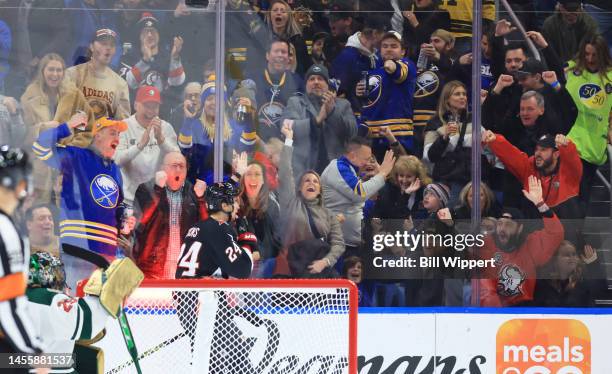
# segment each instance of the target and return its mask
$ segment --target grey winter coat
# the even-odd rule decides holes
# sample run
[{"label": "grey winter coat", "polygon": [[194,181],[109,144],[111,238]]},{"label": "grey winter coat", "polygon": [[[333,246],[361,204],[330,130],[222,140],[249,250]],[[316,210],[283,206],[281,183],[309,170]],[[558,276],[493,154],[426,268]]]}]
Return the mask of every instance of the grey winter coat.
[{"label": "grey winter coat", "polygon": [[344,252],[345,248],[341,227],[335,215],[331,211],[324,207],[321,196],[312,201],[305,201],[295,187],[294,176],[291,164],[293,146],[284,145],[281,155],[279,169],[279,198],[281,217],[284,227],[283,247],[287,248],[297,242],[310,239],[316,239],[310,227],[307,210],[309,209],[317,230],[331,247],[329,253],[324,257],[332,267]]},{"label": "grey winter coat", "polygon": [[[319,112],[320,105],[315,105],[307,95],[292,96],[288,101],[287,106],[284,111],[282,119],[289,119],[294,120],[293,130],[294,134],[293,170],[296,176],[301,176],[304,171],[311,169],[321,172],[331,160],[341,156],[349,139],[357,134],[356,120],[349,102],[342,98],[336,98],[335,107],[324,122],[317,126],[315,119]],[[318,165],[318,146],[324,144],[327,158],[323,165]]]}]

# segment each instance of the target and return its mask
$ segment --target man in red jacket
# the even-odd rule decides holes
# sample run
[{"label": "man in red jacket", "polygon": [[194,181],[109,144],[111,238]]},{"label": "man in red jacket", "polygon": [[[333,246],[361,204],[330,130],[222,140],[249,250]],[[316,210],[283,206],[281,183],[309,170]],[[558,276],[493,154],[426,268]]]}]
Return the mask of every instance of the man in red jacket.
[{"label": "man in red jacket", "polygon": [[480,298],[481,306],[512,306],[525,305],[532,301],[536,282],[536,268],[547,263],[554,254],[564,238],[564,230],[560,221],[543,199],[542,184],[536,176],[532,175],[528,177],[528,191],[523,190],[524,196],[536,206],[542,217],[544,229],[528,233],[522,220],[523,216],[519,210],[514,208],[505,208],[498,221],[495,233],[486,237],[484,245],[477,255],[483,259],[495,258],[495,268],[486,267],[480,280]]},{"label": "man in red jacket", "polygon": [[511,172],[523,185],[524,190],[528,187],[528,177],[534,175],[541,181],[544,202],[562,219],[578,219],[584,217],[584,213],[580,206],[578,197],[582,172],[582,164],[574,143],[563,135],[544,135],[537,141],[534,155],[529,157],[514,146],[503,136],[487,130],[483,133],[482,140],[503,163],[507,170]]},{"label": "man in red jacket", "polygon": [[203,181],[197,180],[195,186],[186,180],[187,170],[187,164],[184,156],[179,152],[168,152],[163,159],[162,170],[158,171],[153,180],[139,185],[135,194],[135,212],[139,220],[135,233],[135,243],[132,255],[137,265],[144,273],[146,278],[163,279],[174,279],[181,246],[188,230],[199,221],[208,218],[204,196],[206,185]]}]

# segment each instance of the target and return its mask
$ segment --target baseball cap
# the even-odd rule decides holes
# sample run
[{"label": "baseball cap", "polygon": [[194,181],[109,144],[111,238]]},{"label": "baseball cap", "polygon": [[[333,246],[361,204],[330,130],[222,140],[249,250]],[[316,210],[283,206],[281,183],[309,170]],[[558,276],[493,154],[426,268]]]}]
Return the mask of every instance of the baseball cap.
[{"label": "baseball cap", "polygon": [[116,126],[118,127],[119,132],[123,132],[126,131],[128,126],[126,122],[119,120],[115,120],[107,117],[103,117],[95,121],[93,128],[92,129],[92,135],[94,135],[105,127]]},{"label": "baseball cap", "polygon": [[522,211],[516,208],[512,207],[504,207],[501,212],[500,217],[501,218],[511,219],[515,221],[519,221],[523,219],[524,219],[524,215]]},{"label": "baseball cap", "polygon": [[140,87],[137,92],[135,101],[141,103],[152,102],[161,103],[161,98],[159,90],[153,86],[149,86],[145,85]]},{"label": "baseball cap", "polygon": [[382,39],[386,39],[390,37],[395,39],[402,43],[402,37],[400,33],[394,30],[390,30],[385,33]]},{"label": "baseball cap", "polygon": [[529,58],[524,62],[522,67],[516,73],[518,79],[526,77],[529,75],[542,74],[545,68],[542,62],[537,60],[533,58]]},{"label": "baseball cap", "polygon": [[559,3],[568,11],[575,11],[581,8],[582,4],[582,2],[578,0],[558,0]]},{"label": "baseball cap", "polygon": [[107,28],[103,28],[96,31],[94,39],[95,41],[112,40],[116,42],[117,36],[116,32],[112,30]]},{"label": "baseball cap", "polygon": [[544,134],[546,135],[543,135],[537,140],[536,145],[545,148],[552,148],[557,149],[556,141],[555,140],[554,136],[553,136],[549,134]]}]

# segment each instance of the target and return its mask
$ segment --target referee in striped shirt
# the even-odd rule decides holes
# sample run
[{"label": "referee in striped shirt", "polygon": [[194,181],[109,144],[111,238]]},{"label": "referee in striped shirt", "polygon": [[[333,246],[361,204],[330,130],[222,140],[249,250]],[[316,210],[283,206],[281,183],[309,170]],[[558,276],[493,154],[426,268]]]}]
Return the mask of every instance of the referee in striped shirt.
[{"label": "referee in striped shirt", "polygon": [[[27,156],[21,149],[6,146],[0,146],[0,353],[41,353],[43,349],[42,343],[35,335],[33,326],[26,312],[27,302],[25,295],[29,256],[29,250],[20,236],[10,216],[19,205],[21,200],[27,195],[27,178],[29,171]],[[27,373],[29,369],[13,369],[1,368],[2,373]],[[47,373],[49,369],[45,368],[38,368],[35,373]],[[7,362],[0,362],[3,366]]]}]

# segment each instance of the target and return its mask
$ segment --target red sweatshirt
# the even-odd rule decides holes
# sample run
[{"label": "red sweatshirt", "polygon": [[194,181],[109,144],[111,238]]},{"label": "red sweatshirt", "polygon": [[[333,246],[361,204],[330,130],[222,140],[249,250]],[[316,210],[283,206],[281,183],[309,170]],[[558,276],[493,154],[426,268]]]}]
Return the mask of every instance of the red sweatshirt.
[{"label": "red sweatshirt", "polygon": [[524,190],[528,190],[528,177],[535,174],[541,182],[544,200],[549,207],[554,207],[570,199],[579,195],[580,182],[582,175],[582,163],[574,143],[569,140],[567,146],[560,146],[559,166],[557,171],[551,175],[547,176],[543,176],[536,170],[535,165],[534,156],[529,157],[513,145],[502,135],[496,134],[496,140],[488,144],[490,148],[503,163],[507,170],[511,172],[518,180],[522,182]]},{"label": "red sweatshirt", "polygon": [[492,235],[486,236],[484,246],[480,250],[478,256],[483,259],[496,258],[495,268],[486,267],[483,278],[480,282],[481,306],[507,306],[525,302],[532,300],[536,282],[536,268],[547,263],[554,254],[564,238],[564,230],[559,218],[550,210],[543,217],[544,229],[530,233],[519,248],[512,252],[506,253],[497,247]]}]

